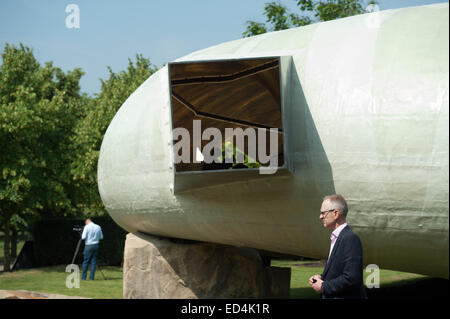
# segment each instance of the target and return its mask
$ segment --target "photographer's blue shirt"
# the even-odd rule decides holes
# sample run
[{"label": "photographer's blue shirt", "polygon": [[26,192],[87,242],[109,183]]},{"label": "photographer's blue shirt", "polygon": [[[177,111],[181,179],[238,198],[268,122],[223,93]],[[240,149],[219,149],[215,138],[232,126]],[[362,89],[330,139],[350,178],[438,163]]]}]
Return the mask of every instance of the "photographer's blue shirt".
[{"label": "photographer's blue shirt", "polygon": [[96,224],[91,221],[89,224],[84,227],[82,235],[82,239],[85,240],[85,245],[91,245],[98,244],[101,239],[102,241],[103,237],[102,231],[100,226]]}]

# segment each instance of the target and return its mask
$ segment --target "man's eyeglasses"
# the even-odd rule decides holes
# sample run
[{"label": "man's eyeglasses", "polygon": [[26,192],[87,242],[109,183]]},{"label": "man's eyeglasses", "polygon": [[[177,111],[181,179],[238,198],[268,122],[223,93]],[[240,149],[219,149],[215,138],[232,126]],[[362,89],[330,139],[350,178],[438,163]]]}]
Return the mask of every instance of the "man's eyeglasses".
[{"label": "man's eyeglasses", "polygon": [[327,215],[327,214],[331,212],[336,210],[337,209],[333,209],[326,211],[322,211],[320,212],[320,216],[324,215],[324,219]]}]

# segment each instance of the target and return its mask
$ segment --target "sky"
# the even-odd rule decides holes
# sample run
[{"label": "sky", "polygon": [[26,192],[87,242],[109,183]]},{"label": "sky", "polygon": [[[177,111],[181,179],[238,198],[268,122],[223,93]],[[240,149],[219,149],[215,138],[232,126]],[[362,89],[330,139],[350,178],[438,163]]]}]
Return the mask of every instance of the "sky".
[{"label": "sky", "polygon": [[[17,45],[21,43],[33,49],[34,55],[42,65],[49,60],[65,71],[80,67],[85,73],[80,82],[81,91],[93,95],[99,92],[101,85],[99,80],[108,78],[107,65],[115,72],[119,72],[127,67],[129,57],[134,62],[136,54],[141,54],[158,68],[169,62],[195,51],[225,42],[241,38],[246,28],[246,20],[265,22],[264,5],[268,0],[121,0],[0,0],[0,45],[2,53],[6,43]],[[447,2],[449,0],[378,0],[380,10]],[[79,10],[79,28],[67,28],[66,20],[73,24],[73,9],[66,11],[69,4],[75,4]],[[294,0],[278,0],[293,13],[301,13]]]}]

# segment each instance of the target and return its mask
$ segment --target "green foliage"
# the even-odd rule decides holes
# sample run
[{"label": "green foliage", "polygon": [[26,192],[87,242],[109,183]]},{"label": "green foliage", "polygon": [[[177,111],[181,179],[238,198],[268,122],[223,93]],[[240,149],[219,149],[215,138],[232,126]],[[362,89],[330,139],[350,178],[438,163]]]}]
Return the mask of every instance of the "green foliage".
[{"label": "green foliage", "polygon": [[287,11],[286,7],[283,6],[275,2],[270,2],[265,4],[265,8],[264,11],[266,15],[267,19],[267,22],[271,23],[274,27],[274,30],[281,30],[288,29],[289,27],[288,20],[288,16],[286,15]]},{"label": "green foliage", "polygon": [[74,156],[71,165],[72,182],[76,188],[76,194],[78,206],[85,211],[105,211],[98,192],[97,181],[97,164],[102,140],[107,128],[109,124],[120,107],[131,94],[152,74],[157,71],[156,67],[151,65],[149,60],[140,55],[136,55],[136,63],[129,60],[127,70],[115,74],[109,66],[109,79],[105,80],[101,80],[101,92],[98,97],[90,101],[88,111],[86,116],[83,120],[79,122],[75,130],[76,134],[71,140]]},{"label": "green foliage", "polygon": [[[243,34],[244,38],[264,33],[270,31],[277,31],[302,26],[321,21],[327,21],[359,14],[365,13],[364,0],[327,0],[323,1],[303,0],[298,0],[297,4],[302,13],[301,16],[297,14],[289,12],[286,7],[276,1],[266,3],[264,9],[264,14],[266,17],[266,21],[270,26],[266,26],[264,23],[260,23],[253,21],[247,21],[246,31]],[[374,0],[370,0],[366,5],[378,3]],[[313,15],[316,20],[311,20]]]},{"label": "green foliage", "polygon": [[31,49],[23,45],[17,46],[6,44],[2,53],[2,63],[0,67],[0,147],[2,151],[0,159],[0,229],[4,231],[5,270],[9,266],[10,236],[13,229],[28,228],[35,221],[45,217],[76,217],[88,213],[101,216],[105,211],[98,193],[97,178],[97,164],[101,142],[107,127],[118,109],[133,91],[157,69],[148,60],[137,54],[135,64],[129,59],[127,69],[116,74],[109,68],[109,78],[101,81],[101,93],[94,98],[80,93],[79,81],[83,73],[79,68],[65,72],[48,62],[42,66],[35,58]]},{"label": "green foliage", "polygon": [[265,27],[264,23],[259,23],[252,21],[247,21],[247,28],[245,32],[243,34],[244,37],[248,37],[260,34],[266,33],[267,32],[266,25]]},{"label": "green foliage", "polygon": [[312,23],[312,20],[307,16],[300,16],[296,14],[292,14],[292,12],[290,15],[291,27],[298,27],[308,25]]},{"label": "green foliage", "polygon": [[[297,3],[301,10],[304,11],[313,13],[316,18],[320,21],[327,21],[365,13],[364,1],[358,0],[335,0],[321,1],[303,0],[299,0]],[[369,1],[366,6],[370,4],[376,4],[376,1]]]},{"label": "green foliage", "polygon": [[222,155],[218,159],[219,162],[225,162],[226,159],[232,159],[232,166],[229,168],[237,168],[242,166],[242,165],[248,168],[260,168],[261,164],[241,150],[236,147],[229,141],[226,141],[222,147]]},{"label": "green foliage", "polygon": [[[72,229],[75,226],[84,226],[84,220],[64,218],[66,219],[43,219],[34,223],[33,232],[35,259],[39,266],[67,265],[72,261],[80,235]],[[95,223],[101,226],[104,239],[100,242],[100,246],[98,260],[99,264],[116,265],[122,265],[125,240],[127,232],[120,227],[107,215],[103,217],[97,217],[92,219]],[[80,247],[75,263],[81,264],[82,260],[84,245],[84,241]]]},{"label": "green foliage", "polygon": [[0,68],[0,146],[2,150],[2,155],[0,161],[1,172],[0,187],[0,200],[2,208],[12,213],[38,211],[62,211],[70,207],[70,199],[66,191],[68,171],[66,167],[70,166],[70,158],[67,153],[69,140],[77,119],[82,115],[83,109],[80,105],[79,81],[83,73],[79,68],[66,73],[48,63],[43,67],[36,61],[30,49],[21,45],[19,49],[7,44],[2,55],[3,63]]},{"label": "green foliage", "polygon": [[[0,221],[5,233],[5,251],[9,249],[9,233],[13,227],[26,226],[28,221],[38,214],[63,214],[71,212],[72,204],[69,170],[71,159],[69,152],[69,145],[75,124],[84,113],[83,100],[79,93],[79,81],[83,73],[80,68],[65,72],[48,62],[42,67],[34,57],[31,49],[22,45],[18,47],[6,43],[2,56],[2,64],[0,68],[0,146],[2,153],[0,160]],[[5,252],[5,263],[9,260],[9,254]]]},{"label": "green foliage", "polygon": [[271,31],[277,31],[286,29],[298,26],[302,26],[311,23],[310,19],[307,17],[300,17],[296,14],[288,12],[287,8],[279,3],[274,1],[265,4],[264,11],[264,15],[267,17],[266,22],[270,24],[270,26],[266,26],[264,23],[260,23],[252,21],[247,21],[247,25],[246,30],[243,34],[244,37],[248,37],[256,35],[265,33]]}]

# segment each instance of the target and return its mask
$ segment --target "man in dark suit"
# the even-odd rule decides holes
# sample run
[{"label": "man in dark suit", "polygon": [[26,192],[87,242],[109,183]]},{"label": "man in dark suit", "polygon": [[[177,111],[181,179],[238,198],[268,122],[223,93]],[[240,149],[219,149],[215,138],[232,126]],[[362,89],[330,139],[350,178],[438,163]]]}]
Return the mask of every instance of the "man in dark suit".
[{"label": "man in dark suit", "polygon": [[350,298],[354,299],[367,298],[363,281],[363,254],[361,242],[359,238],[346,223],[346,219],[348,208],[346,201],[341,195],[336,194],[324,198],[321,208],[320,217],[324,227],[332,230],[331,239],[330,251],[327,263],[321,275],[315,275],[310,278],[309,282],[313,289],[319,293],[323,299],[334,298]]}]

